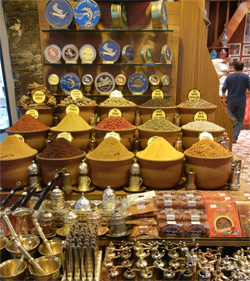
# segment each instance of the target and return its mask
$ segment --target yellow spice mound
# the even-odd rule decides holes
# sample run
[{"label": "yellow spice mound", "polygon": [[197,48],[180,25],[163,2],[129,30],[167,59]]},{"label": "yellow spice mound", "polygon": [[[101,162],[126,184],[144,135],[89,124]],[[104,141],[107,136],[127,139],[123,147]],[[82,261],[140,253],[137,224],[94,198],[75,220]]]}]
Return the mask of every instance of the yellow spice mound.
[{"label": "yellow spice mound", "polygon": [[57,131],[78,131],[88,129],[92,128],[91,127],[82,117],[75,113],[71,112],[68,114],[67,114],[57,126],[50,128]]},{"label": "yellow spice mound", "polygon": [[0,159],[13,159],[23,157],[27,157],[33,155],[38,152],[37,150],[33,149],[32,148],[17,137],[15,135],[11,135],[11,136],[6,137],[2,143],[0,145]]},{"label": "yellow spice mound", "polygon": [[136,156],[137,156],[144,159],[153,160],[174,160],[179,158],[184,157],[183,153],[179,152],[166,140],[162,137],[158,137],[148,145],[146,149],[137,153]]}]

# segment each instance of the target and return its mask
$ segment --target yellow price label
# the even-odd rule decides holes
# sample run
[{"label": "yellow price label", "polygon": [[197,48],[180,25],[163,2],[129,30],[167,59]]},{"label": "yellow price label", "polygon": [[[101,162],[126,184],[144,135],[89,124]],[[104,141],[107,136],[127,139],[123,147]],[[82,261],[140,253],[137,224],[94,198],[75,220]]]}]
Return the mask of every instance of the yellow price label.
[{"label": "yellow price label", "polygon": [[163,110],[159,109],[155,110],[152,114],[152,119],[159,118],[166,119],[166,114]]},{"label": "yellow price label", "polygon": [[206,113],[202,111],[199,111],[195,113],[194,117],[194,121],[207,121],[208,119],[207,114]]},{"label": "yellow price label", "polygon": [[201,98],[201,94],[199,90],[195,89],[191,89],[193,90],[190,90],[187,97],[188,97],[188,100],[200,99]]},{"label": "yellow price label", "polygon": [[66,114],[70,114],[68,113],[72,112],[79,115],[80,111],[79,107],[78,106],[74,104],[71,104],[67,106],[66,109]]},{"label": "yellow price label", "polygon": [[108,117],[122,117],[122,113],[119,109],[115,108],[113,109],[111,109],[108,113]]},{"label": "yellow price label", "polygon": [[71,96],[73,100],[82,99],[83,97],[83,95],[81,91],[77,89],[73,89],[70,93]]},{"label": "yellow price label", "polygon": [[213,142],[214,139],[212,134],[207,132],[203,132],[199,134],[199,140],[207,139],[211,139]]},{"label": "yellow price label", "polygon": [[104,138],[105,139],[109,137],[113,137],[119,141],[121,140],[120,134],[113,131],[108,133],[107,133]]},{"label": "yellow price label", "polygon": [[32,98],[34,102],[39,104],[44,102],[46,98],[45,93],[41,91],[36,91],[32,96]]},{"label": "yellow price label", "polygon": [[163,99],[164,96],[163,91],[159,90],[161,89],[157,89],[153,91],[152,94],[152,99],[161,98]]},{"label": "yellow price label", "polygon": [[58,133],[57,138],[63,138],[69,141],[70,143],[73,139],[73,138],[71,134],[72,133],[63,132],[59,134]]},{"label": "yellow price label", "polygon": [[36,119],[38,119],[39,115],[38,111],[34,109],[31,109],[27,110],[25,114],[29,114],[30,115]]}]

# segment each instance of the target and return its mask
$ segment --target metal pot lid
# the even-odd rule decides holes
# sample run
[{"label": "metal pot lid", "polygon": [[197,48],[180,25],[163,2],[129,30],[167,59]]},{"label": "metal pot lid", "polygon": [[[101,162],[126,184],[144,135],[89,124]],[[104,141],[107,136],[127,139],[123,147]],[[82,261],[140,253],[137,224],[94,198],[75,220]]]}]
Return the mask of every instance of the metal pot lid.
[{"label": "metal pot lid", "polygon": [[64,196],[64,192],[58,187],[60,186],[57,186],[52,190],[51,194],[51,198],[56,197]]},{"label": "metal pot lid", "polygon": [[90,206],[90,202],[89,200],[85,198],[84,193],[82,193],[82,195],[77,201],[75,206],[75,210],[80,211],[86,211],[91,209]]},{"label": "metal pot lid", "polygon": [[64,221],[75,221],[76,220],[78,216],[76,215],[74,211],[70,210],[72,211],[70,211],[63,216]]},{"label": "metal pot lid", "polygon": [[39,220],[52,220],[53,218],[53,214],[47,210],[44,211],[46,212],[41,212],[39,218]]},{"label": "metal pot lid", "polygon": [[122,215],[121,212],[118,211],[118,210],[114,210],[116,211],[111,215],[111,221],[116,220],[125,220],[125,216]]}]

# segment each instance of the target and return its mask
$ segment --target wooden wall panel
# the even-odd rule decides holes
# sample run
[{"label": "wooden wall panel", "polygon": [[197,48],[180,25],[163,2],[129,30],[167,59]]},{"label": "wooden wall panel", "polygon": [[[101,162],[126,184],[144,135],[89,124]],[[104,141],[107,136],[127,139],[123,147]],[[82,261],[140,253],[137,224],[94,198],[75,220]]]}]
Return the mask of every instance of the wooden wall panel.
[{"label": "wooden wall panel", "polygon": [[181,1],[181,20],[180,35],[179,58],[178,75],[177,98],[177,104],[187,100],[187,94],[189,90],[195,88],[201,91],[202,98],[212,103],[217,105],[216,116],[215,124],[216,123],[224,127],[229,134],[231,141],[232,137],[233,129],[222,104],[219,97],[219,81],[208,51],[206,44],[207,33],[197,1],[193,0],[194,1]]}]

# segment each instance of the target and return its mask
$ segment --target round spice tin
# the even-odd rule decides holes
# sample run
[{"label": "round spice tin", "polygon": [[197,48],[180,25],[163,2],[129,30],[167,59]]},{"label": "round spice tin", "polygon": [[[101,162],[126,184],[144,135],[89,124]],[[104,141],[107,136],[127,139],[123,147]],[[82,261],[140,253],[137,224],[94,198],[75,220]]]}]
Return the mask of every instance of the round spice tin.
[{"label": "round spice tin", "polygon": [[165,63],[171,63],[172,57],[172,53],[170,47],[168,45],[164,45],[162,48],[161,53],[162,62]]},{"label": "round spice tin", "polygon": [[169,84],[169,77],[166,75],[164,75],[160,78],[160,82],[162,86],[168,86]]},{"label": "round spice tin", "polygon": [[87,44],[83,45],[80,49],[80,56],[82,63],[93,63],[93,62],[96,58],[96,52],[95,48],[92,45]]},{"label": "round spice tin", "polygon": [[149,78],[149,80],[150,84],[154,86],[158,86],[160,82],[160,78],[156,75],[151,75]]},{"label": "round spice tin", "polygon": [[76,5],[74,9],[74,17],[76,21],[79,26],[85,29],[90,29],[95,27],[98,23],[100,19],[101,15],[101,13],[98,5],[95,1],[91,0],[80,0]]},{"label": "round spice tin", "polygon": [[70,25],[73,19],[73,10],[70,3],[66,0],[50,0],[47,4],[45,10],[45,15],[48,22],[51,26],[57,29],[61,29],[66,28]]},{"label": "round spice tin", "polygon": [[57,46],[58,45],[52,44],[48,46],[47,46],[44,51],[44,54],[47,61],[51,63],[56,63],[60,62],[61,58],[61,49]]},{"label": "round spice tin", "polygon": [[91,85],[93,82],[93,77],[89,74],[87,74],[83,76],[82,79],[82,84],[85,85]]},{"label": "round spice tin", "polygon": [[74,89],[80,89],[81,85],[81,81],[79,77],[74,73],[67,73],[63,75],[60,80],[60,85],[62,89],[65,93],[70,94],[70,90],[71,91]]},{"label": "round spice tin", "polygon": [[122,4],[112,4],[111,7],[111,14],[113,27],[119,29],[124,29],[128,27],[128,22],[127,11],[126,6],[124,2],[120,3]]},{"label": "round spice tin", "polygon": [[167,25],[168,20],[166,7],[165,2],[166,1],[157,1],[152,3],[151,10],[152,24],[153,28],[160,29],[164,26],[166,27]]},{"label": "round spice tin", "polygon": [[78,48],[74,45],[73,44],[69,44],[65,46],[64,46],[62,50],[62,56],[65,62],[68,63],[76,63],[77,60],[79,56]]},{"label": "round spice tin", "polygon": [[50,75],[49,75],[48,79],[48,83],[52,86],[58,85],[59,83],[59,78],[56,74],[52,74]]},{"label": "round spice tin", "polygon": [[99,55],[101,59],[102,59],[104,63],[113,63],[118,60],[118,59],[120,55],[120,48],[118,44],[115,41],[111,40],[107,40],[103,42],[99,48]]},{"label": "round spice tin", "polygon": [[144,74],[140,73],[135,73],[131,75],[128,80],[128,87],[132,94],[137,95],[141,95],[147,90],[148,86],[148,80],[146,76]]},{"label": "round spice tin", "polygon": [[113,76],[109,73],[107,72],[103,72],[96,76],[95,81],[95,87],[100,94],[108,94],[112,92],[114,90],[115,86],[115,80]]},{"label": "round spice tin", "polygon": [[126,83],[126,77],[122,74],[118,74],[115,79],[116,84],[119,86],[124,86]]},{"label": "round spice tin", "polygon": [[135,57],[135,54],[134,49],[131,45],[127,45],[123,47],[122,52],[122,57],[124,62],[128,62],[128,63],[133,61]]},{"label": "round spice tin", "polygon": [[151,46],[150,45],[146,45],[142,48],[141,53],[141,57],[143,62],[147,63],[151,63],[153,59],[153,50]]}]

